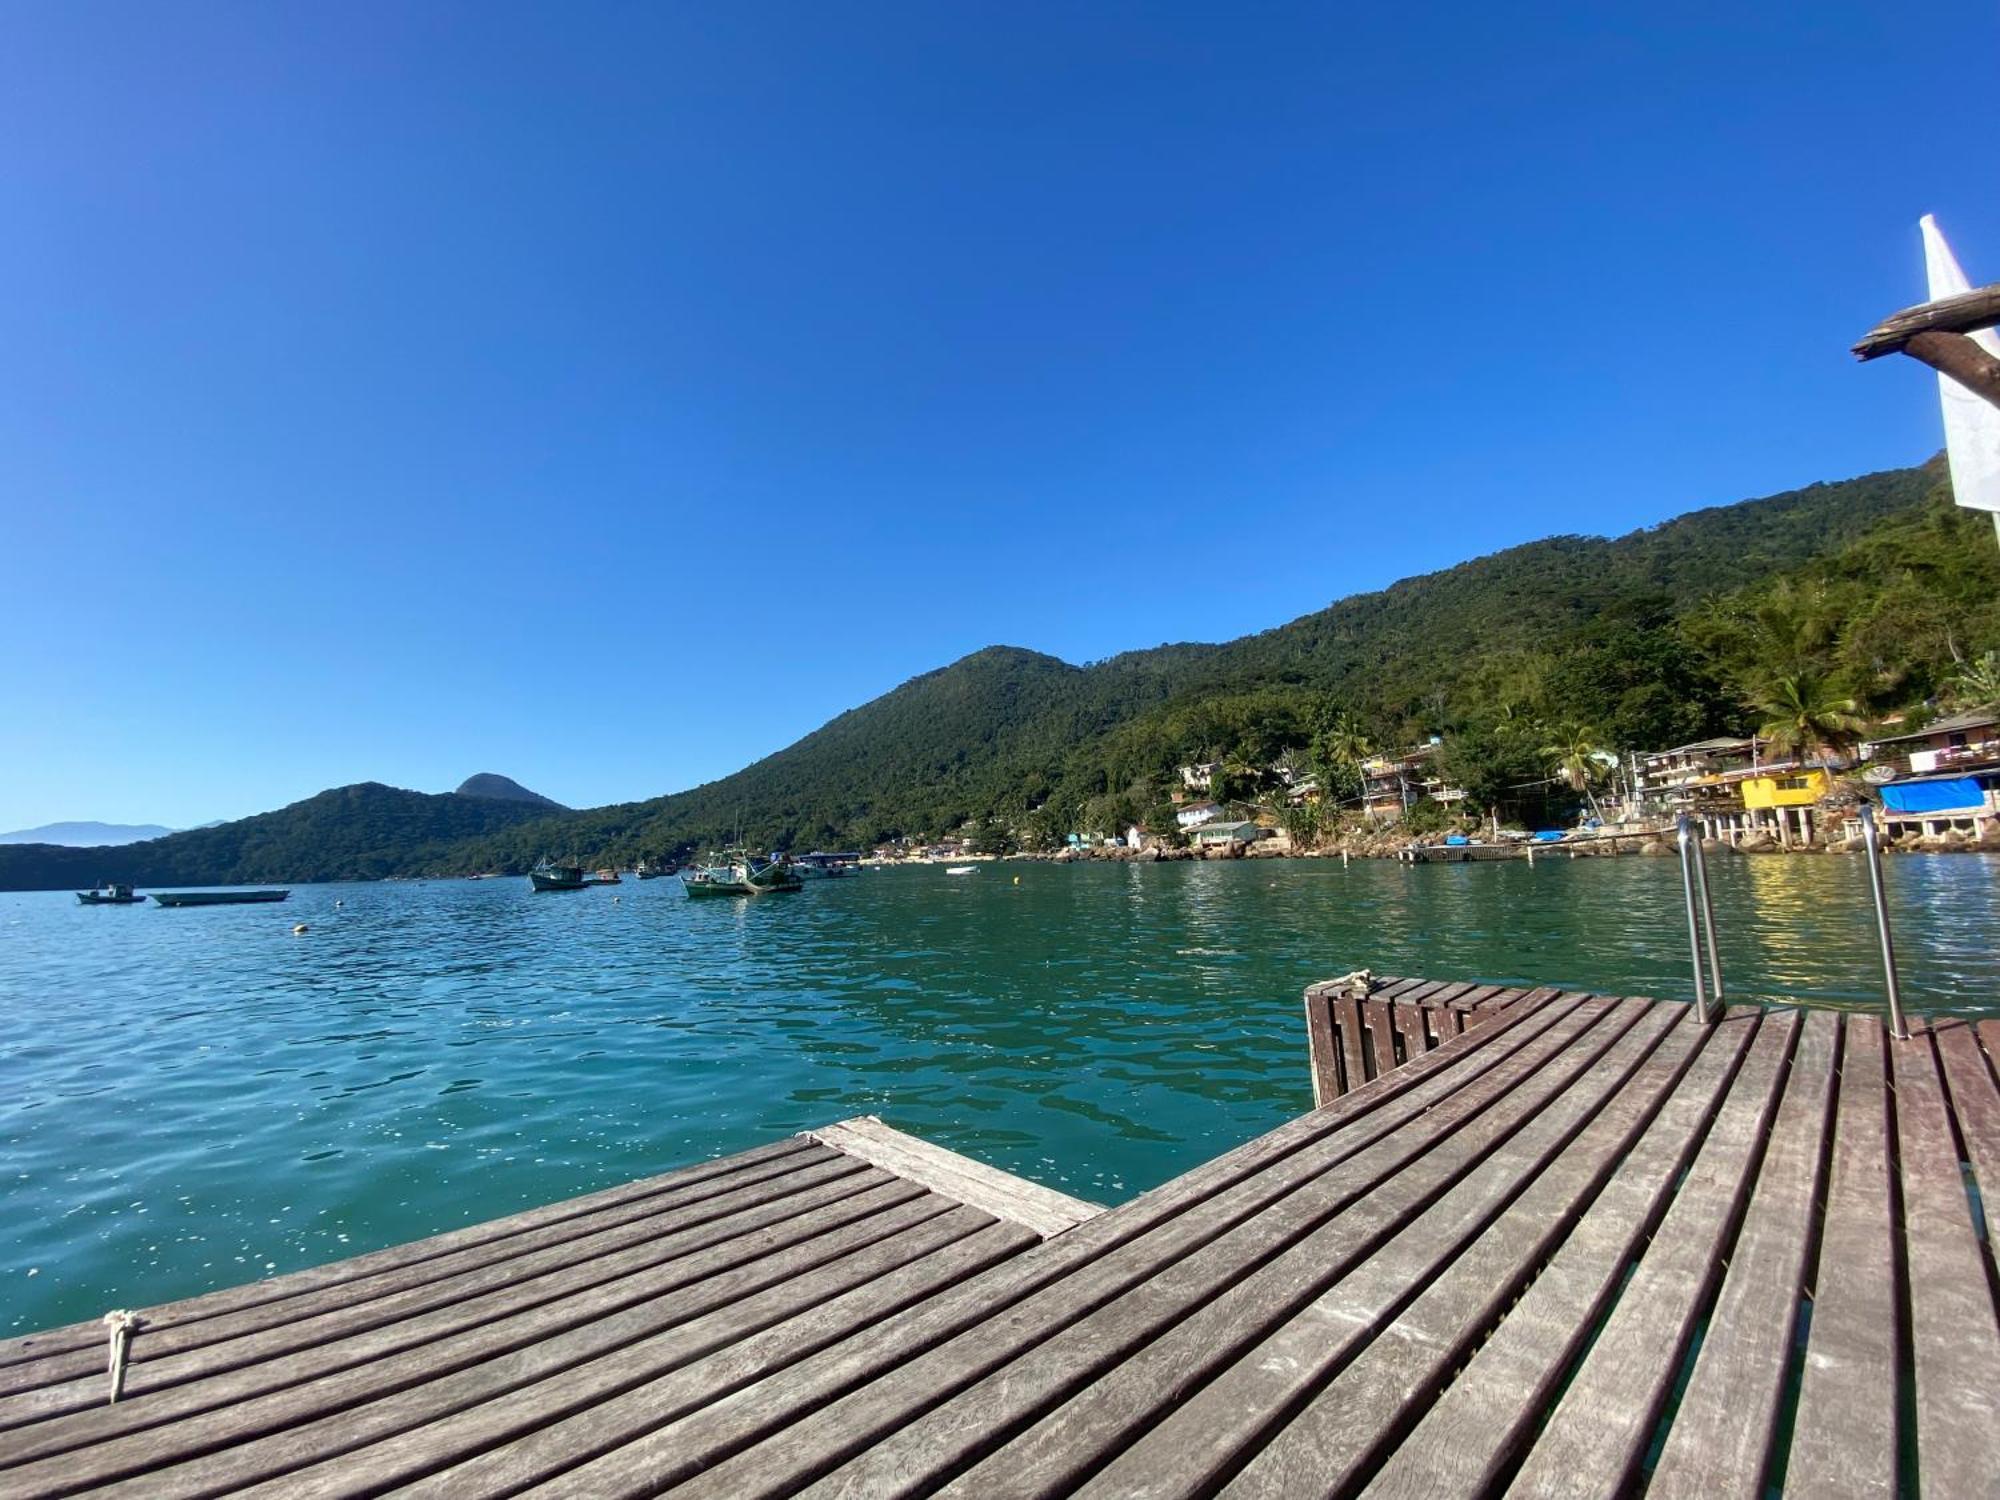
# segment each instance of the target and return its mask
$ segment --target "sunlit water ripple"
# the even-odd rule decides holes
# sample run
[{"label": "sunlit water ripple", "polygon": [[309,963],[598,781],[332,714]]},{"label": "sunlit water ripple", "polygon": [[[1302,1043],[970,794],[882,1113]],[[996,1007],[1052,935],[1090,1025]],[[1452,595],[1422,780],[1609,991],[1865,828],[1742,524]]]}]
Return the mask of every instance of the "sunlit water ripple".
[{"label": "sunlit water ripple", "polygon": [[[732,1151],[860,1112],[1088,1198],[1123,1199],[1310,1106],[1298,996],[1304,984],[1351,968],[1681,996],[1688,986],[1678,861],[1635,859],[1463,866],[1312,862],[1086,867],[998,866],[955,880],[934,869],[877,872],[754,903],[688,902],[673,880],[534,897],[516,880],[304,887],[276,907],[83,908],[61,893],[0,895],[0,1330],[25,1330],[299,1268]],[[1731,997],[1877,1005],[1881,983],[1862,865],[1850,859],[1729,858],[1712,869]],[[2000,1011],[2000,860],[1900,858],[1889,872],[1907,993],[1917,1008]]]}]

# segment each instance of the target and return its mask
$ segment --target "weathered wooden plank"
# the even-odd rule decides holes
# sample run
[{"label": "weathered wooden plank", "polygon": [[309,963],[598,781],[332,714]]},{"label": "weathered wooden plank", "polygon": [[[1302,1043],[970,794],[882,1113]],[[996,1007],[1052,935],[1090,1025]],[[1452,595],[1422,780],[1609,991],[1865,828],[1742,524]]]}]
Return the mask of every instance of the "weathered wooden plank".
[{"label": "weathered wooden plank", "polygon": [[888,1127],[875,1116],[861,1116],[810,1132],[814,1140],[1007,1222],[1019,1223],[1045,1239],[1104,1211],[1103,1206],[1068,1195]]},{"label": "weathered wooden plank", "polygon": [[[401,1407],[387,1423],[396,1433],[359,1449],[285,1471],[265,1488],[290,1500],[330,1500],[411,1487],[436,1495],[508,1493],[529,1475],[510,1456],[470,1467],[470,1462],[500,1445],[542,1434],[541,1455],[562,1454],[556,1470],[601,1453],[607,1436],[599,1419],[606,1404],[660,1379],[687,1373],[760,1333],[813,1313],[838,1298],[998,1223],[981,1210],[957,1207],[935,1197],[911,1201],[810,1248],[818,1263],[806,1260],[807,1246],[790,1252],[779,1278],[758,1267],[758,1288],[736,1296],[716,1296],[702,1287],[704,1307],[645,1337],[475,1404],[447,1403],[450,1390],[417,1389],[361,1409],[360,1416],[376,1420],[379,1408]],[[451,1479],[435,1473],[444,1464],[460,1469]],[[713,1386],[695,1399],[697,1406],[720,1392]]]},{"label": "weathered wooden plank", "polygon": [[[1528,1108],[1560,1071],[1550,1065],[1616,1008],[1608,999],[1586,1000],[1493,1069],[1368,1148],[1305,1178],[1288,1195],[1212,1240],[1150,1262],[1118,1253],[1079,1271],[1009,1314],[1003,1328],[993,1319],[876,1381],[858,1400],[819,1414],[835,1426],[847,1419],[875,1429],[868,1449],[803,1491],[807,1494],[875,1497],[908,1493],[947,1474],[963,1460],[1113,1362],[1183,1311],[1222,1292],[1274,1255],[1324,1225],[1335,1240],[1321,1247],[1327,1254],[1359,1255],[1465,1168],[1477,1145],[1460,1145],[1460,1133],[1495,1108]],[[801,1461],[817,1462],[800,1441],[802,1423],[772,1443],[691,1482],[690,1493],[734,1494],[788,1491],[799,1484]],[[1406,1192],[1395,1192],[1400,1173],[1421,1158],[1430,1166],[1405,1178]],[[1604,1027],[1603,1046],[1624,1028],[1614,1019]]]},{"label": "weathered wooden plank", "polygon": [[1813,1281],[1813,1312],[1785,1482],[1788,1492],[1801,1495],[1894,1497],[1898,1492],[1898,1372],[1905,1364],[1898,1331],[1896,1226],[1893,1211],[1887,1067],[1883,1029],[1873,1017],[1854,1015],[1845,1020],[1841,1071],[1820,1246]]},{"label": "weathered wooden plank", "polygon": [[[1622,1086],[1681,1016],[1679,1008],[1628,1001],[1608,1009],[1603,1022],[1519,1079],[1503,1099],[1364,1198],[1080,1388],[1065,1403],[963,1475],[945,1493],[972,1497],[999,1488],[1109,1496],[1155,1496],[1187,1493],[1230,1471],[1239,1453],[1255,1449],[1270,1426],[1378,1331],[1390,1312],[1480,1231],[1512,1194]],[[1022,1377],[1019,1363],[1005,1372],[1010,1391]],[[1046,1361],[1055,1341],[1034,1352],[1033,1361]]]},{"label": "weathered wooden plank", "polygon": [[[1379,1080],[1086,1223],[979,1279],[810,1358],[778,1379],[757,1382],[647,1439],[658,1484],[691,1482],[723,1495],[784,1488],[789,1476],[810,1476],[950,1393],[950,1387],[902,1379],[928,1353],[952,1345],[952,1370],[935,1378],[967,1384],[1012,1344],[984,1354],[966,1352],[979,1341],[960,1337],[978,1325],[981,1339],[1031,1343],[1041,1336],[1051,1301],[1030,1300],[1052,1288],[1068,1307],[1079,1299],[1057,1283],[1095,1272],[1081,1299],[1085,1306],[1101,1303],[1160,1265],[1171,1263],[1447,1100],[1569,1016],[1583,997],[1539,990],[1524,995],[1507,1021],[1426,1056],[1389,1079]],[[747,1475],[773,1455],[759,1440],[782,1427],[774,1473]],[[885,1393],[878,1377],[892,1371],[900,1377],[895,1391]],[[557,1479],[547,1492],[582,1494]],[[1100,1267],[1125,1246],[1132,1253]]]},{"label": "weathered wooden plank", "polygon": [[[297,1350],[314,1349],[313,1370],[322,1373],[365,1358],[380,1358],[387,1345],[440,1336],[638,1269],[704,1245],[722,1242],[879,1185],[890,1178],[854,1159],[832,1153],[796,1171],[704,1200],[687,1211],[623,1222],[609,1229],[366,1302],[317,1310],[305,1305],[297,1323],[258,1327],[247,1335],[136,1363],[127,1376],[125,1398],[114,1411],[105,1409],[102,1368],[60,1385],[45,1385],[0,1402],[0,1428],[42,1422],[67,1412],[92,1412],[99,1435],[117,1423],[132,1426],[162,1420],[194,1403],[214,1404],[227,1389],[238,1399],[248,1383],[266,1387],[304,1378]],[[70,1430],[42,1426],[22,1448],[46,1452]],[[243,1381],[217,1386],[212,1377],[258,1364],[268,1366]],[[386,1337],[357,1344],[346,1342],[380,1328]]]},{"label": "weathered wooden plank", "polygon": [[1678,1370],[1747,1196],[1749,1182],[1775,1107],[1798,1024],[1797,1011],[1779,1011],[1768,1016],[1676,1197],[1561,1400],[1534,1443],[1508,1492],[1512,1495],[1575,1495],[1579,1490],[1616,1495],[1629,1485]]},{"label": "weathered wooden plank", "polygon": [[1304,993],[1303,1005],[1308,1035],[1308,1060],[1315,1107],[1325,1104],[1344,1091],[1339,1066],[1339,1050],[1332,1013],[1332,983],[1322,983],[1309,986]]},{"label": "weathered wooden plank", "polygon": [[455,1399],[473,1400],[495,1383],[545,1362],[551,1367],[604,1352],[593,1340],[625,1341],[660,1318],[771,1269],[789,1251],[855,1225],[868,1225],[880,1215],[927,1196],[919,1187],[864,1169],[871,1183],[858,1192],[842,1191],[801,1213],[725,1239],[667,1244],[643,1265],[632,1251],[613,1270],[620,1273],[505,1316],[436,1318],[417,1341],[393,1326],[364,1335],[369,1347],[392,1344],[399,1352],[357,1361],[348,1359],[330,1373],[318,1374],[320,1349],[308,1344],[281,1373],[288,1383],[256,1394],[256,1372],[231,1372],[212,1381],[228,1398],[227,1406],[194,1412],[191,1420],[156,1421],[143,1407],[165,1415],[184,1402],[205,1404],[214,1393],[191,1388],[169,1393],[178,1401],[125,1402],[80,1413],[10,1439],[10,1453],[48,1452],[51,1443],[88,1433],[99,1439],[78,1451],[60,1451],[7,1473],[8,1484],[62,1483],[83,1475],[95,1483],[154,1469],[226,1443],[247,1444],[273,1433],[298,1432],[321,1417],[415,1386],[445,1379]]},{"label": "weathered wooden plank", "polygon": [[1755,1010],[1732,1012],[1709,1029],[1713,1034],[1661,1112],[1563,1243],[1479,1349],[1384,1462],[1365,1493],[1413,1499],[1488,1493],[1512,1463],[1624,1276],[1630,1258],[1658,1219],[1718,1110],[1718,1099],[1740,1097],[1731,1091],[1748,1056],[1774,1080],[1788,1041]]},{"label": "weathered wooden plank", "polygon": [[1765,1494],[1814,1228],[1815,1200],[1828,1141],[1840,1021],[1823,1010],[1809,1015],[1803,1023],[1788,1082],[1708,1328],[1646,1493],[1663,1499],[1732,1496],[1755,1500]]},{"label": "weathered wooden plank", "polygon": [[1649,1128],[1683,1140],[1693,1129],[1661,1116],[1680,1089],[1678,1109],[1692,1119],[1704,1117],[1708,1101],[1720,1092],[1749,1033],[1740,1027],[1714,1048],[1715,1030],[1694,1025],[1685,1006],[1660,1006],[1655,1010],[1677,1024],[1639,1069],[1488,1229],[1473,1241],[1286,1425],[1272,1436],[1223,1492],[1229,1496],[1286,1497],[1345,1493],[1420,1413],[1477,1341],[1515,1300],[1525,1281],[1561,1242],[1627,1153]]},{"label": "weathered wooden plank", "polygon": [[1342,1093],[1350,1093],[1364,1086],[1368,1081],[1364,1047],[1363,1021],[1358,1000],[1351,994],[1340,994],[1333,999],[1335,1022],[1340,1044],[1343,1079]]},{"label": "weathered wooden plank", "polygon": [[[282,1276],[203,1294],[145,1309],[150,1337],[134,1341],[133,1360],[143,1359],[140,1344],[161,1341],[170,1330],[192,1323],[340,1285],[355,1284],[386,1271],[398,1270],[511,1238],[522,1233],[650,1198],[671,1197],[693,1202],[692,1193],[713,1179],[756,1173],[783,1157],[811,1157],[826,1150],[800,1136],[495,1220]],[[0,1342],[0,1367],[81,1350],[101,1360],[105,1331],[98,1321],[86,1321]]]},{"label": "weathered wooden plank", "polygon": [[1888,1043],[1892,1063],[1911,1344],[1914,1368],[1918,1481],[1925,1496],[1992,1494],[2000,1474],[2000,1330],[1962,1176],[1932,1042],[1927,1029],[1918,1024],[1910,1041]]},{"label": "weathered wooden plank", "polygon": [[1906,308],[1883,320],[1851,348],[1854,355],[1864,361],[1899,351],[1918,333],[1937,331],[1962,334],[2000,325],[2000,282],[1982,288]]},{"label": "weathered wooden plank", "polygon": [[540,1423],[514,1440],[463,1461],[401,1491],[407,1500],[508,1493],[561,1476],[570,1487],[603,1499],[653,1494],[657,1465],[649,1452],[657,1429],[755,1380],[767,1378],[804,1358],[1015,1255],[1039,1241],[1014,1224],[994,1223],[686,1366],[661,1375],[558,1423]]},{"label": "weathered wooden plank", "polygon": [[1404,1042],[1403,1052],[1405,1060],[1413,1060],[1431,1049],[1425,1023],[1426,1006],[1422,1004],[1402,1004],[1395,1007],[1396,1027]]},{"label": "weathered wooden plank", "polygon": [[1372,1064],[1372,1076],[1379,1078],[1391,1073],[1398,1064],[1393,1041],[1394,1028],[1390,1010],[1391,1002],[1377,996],[1371,996],[1361,1004],[1368,1032]]},{"label": "weathered wooden plank", "polygon": [[1994,1220],[2000,1217],[2000,1088],[1996,1088],[1994,1073],[1973,1026],[1963,1020],[1932,1020],[1931,1027],[1949,1088],[1949,1105],[1987,1212],[1988,1228],[1984,1247],[1989,1258],[1993,1255]]}]

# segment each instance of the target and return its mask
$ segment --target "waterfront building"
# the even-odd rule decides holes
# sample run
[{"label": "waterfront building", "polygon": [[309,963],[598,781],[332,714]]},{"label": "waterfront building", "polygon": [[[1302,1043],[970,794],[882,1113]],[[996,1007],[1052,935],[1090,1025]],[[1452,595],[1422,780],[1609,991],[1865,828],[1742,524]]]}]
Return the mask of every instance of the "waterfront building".
[{"label": "waterfront building", "polygon": [[1863,746],[1862,759],[1876,765],[1887,765],[1902,775],[1930,775],[1945,772],[1966,772],[2000,765],[2000,716],[1989,709],[1956,714],[1909,733],[1880,737]]},{"label": "waterfront building", "polygon": [[1463,801],[1464,790],[1449,783],[1436,763],[1443,743],[1435,736],[1427,743],[1398,753],[1373,756],[1362,762],[1363,804],[1368,813],[1379,820],[1395,820],[1417,802],[1428,799],[1449,805]]},{"label": "waterfront building", "polygon": [[1221,817],[1224,811],[1220,804],[1210,801],[1181,807],[1176,813],[1176,821],[1182,830],[1192,830],[1212,822]]}]

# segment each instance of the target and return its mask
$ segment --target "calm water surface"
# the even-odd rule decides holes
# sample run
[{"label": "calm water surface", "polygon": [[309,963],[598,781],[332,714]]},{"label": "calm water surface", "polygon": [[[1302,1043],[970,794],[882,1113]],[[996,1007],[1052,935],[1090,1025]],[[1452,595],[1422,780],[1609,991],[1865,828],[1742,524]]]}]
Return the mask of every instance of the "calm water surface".
[{"label": "calm water surface", "polygon": [[[673,880],[534,897],[521,880],[303,887],[279,907],[83,908],[65,893],[0,894],[0,1331],[22,1331],[284,1272],[667,1169],[861,1112],[1083,1197],[1119,1201],[1310,1107],[1299,990],[1345,969],[1684,995],[1687,983],[1677,860],[1626,860],[1466,866],[1281,862],[1149,866],[995,866],[956,880],[936,868],[877,872],[758,902],[689,902]],[[1847,1006],[1880,1003],[1863,866],[1849,859],[1719,859],[1712,873],[1731,994]],[[1907,993],[1919,1008],[2000,1011],[2000,860],[1973,857],[1901,858],[1889,870]]]}]

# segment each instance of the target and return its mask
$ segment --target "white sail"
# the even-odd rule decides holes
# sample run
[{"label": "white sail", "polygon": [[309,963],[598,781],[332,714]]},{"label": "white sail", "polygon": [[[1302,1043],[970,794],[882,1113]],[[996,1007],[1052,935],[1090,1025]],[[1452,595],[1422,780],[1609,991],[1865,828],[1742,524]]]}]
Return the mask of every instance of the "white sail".
[{"label": "white sail", "polygon": [[[2000,409],[1946,375],[1938,375],[1950,472],[1957,504],[2000,514]],[[1934,301],[1964,293],[1973,289],[1932,217],[1926,214],[1920,222],[1925,247],[1930,299]],[[1992,355],[2000,358],[2000,340],[1991,329],[1973,332],[1970,336]]]}]

